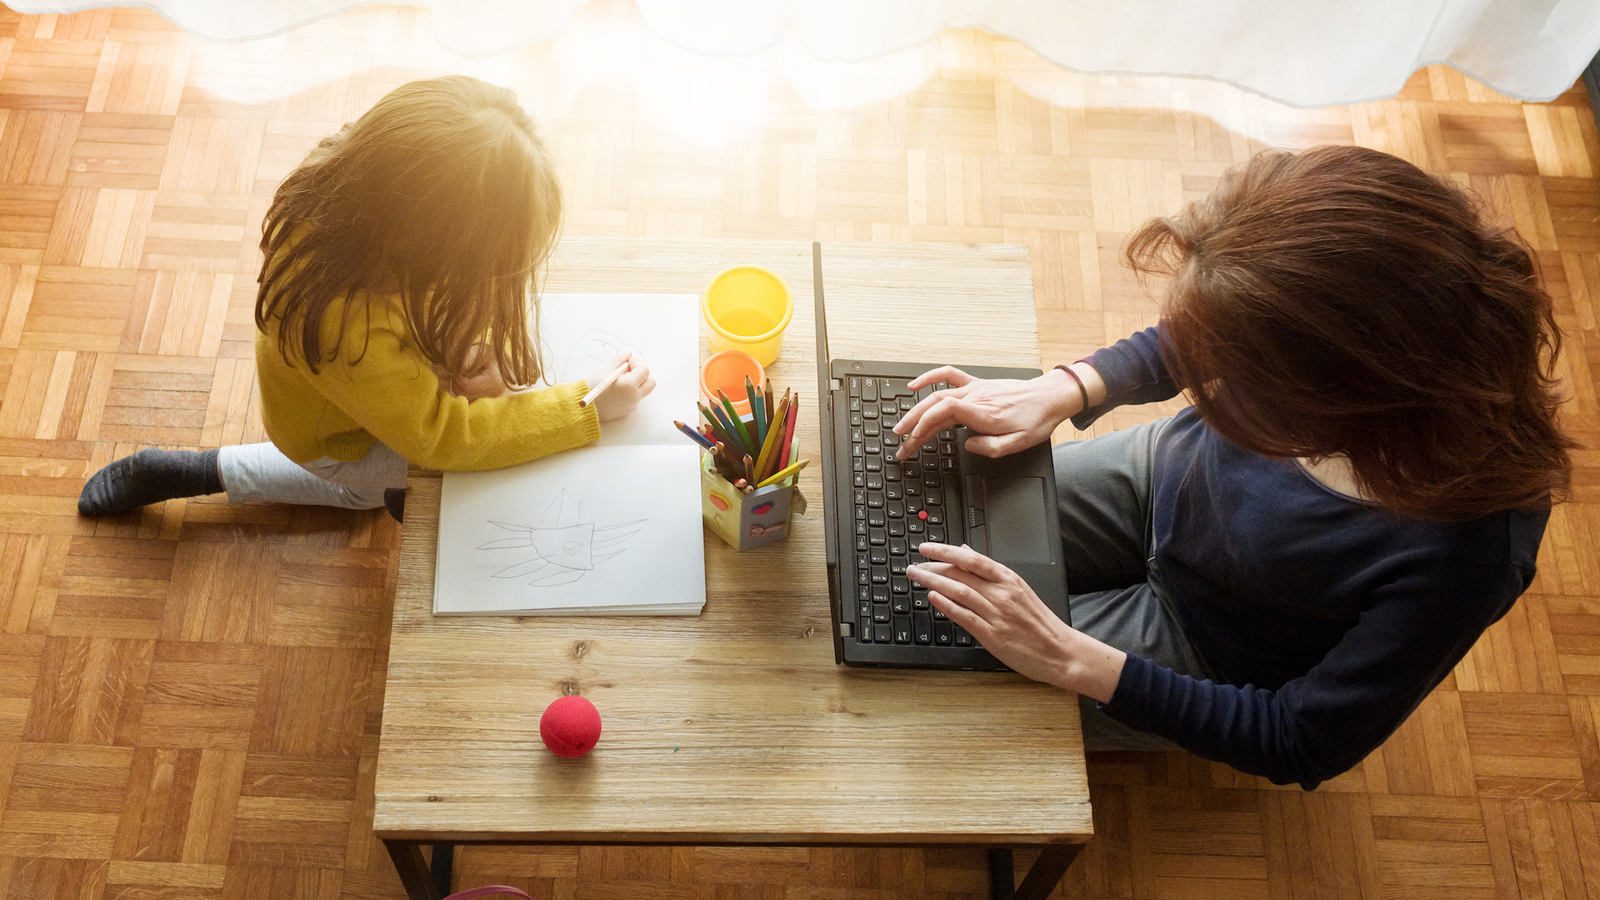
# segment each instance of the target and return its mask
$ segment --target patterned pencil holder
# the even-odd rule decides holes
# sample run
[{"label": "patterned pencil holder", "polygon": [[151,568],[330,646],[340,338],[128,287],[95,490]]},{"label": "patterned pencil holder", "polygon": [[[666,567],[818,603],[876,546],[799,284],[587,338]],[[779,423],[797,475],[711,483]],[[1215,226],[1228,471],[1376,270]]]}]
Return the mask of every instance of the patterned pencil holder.
[{"label": "patterned pencil holder", "polygon": [[708,454],[702,454],[702,512],[706,525],[732,547],[739,550],[747,550],[782,539],[788,535],[791,514],[794,508],[795,476],[791,476],[781,483],[758,489],[753,494],[746,494],[718,474]]}]

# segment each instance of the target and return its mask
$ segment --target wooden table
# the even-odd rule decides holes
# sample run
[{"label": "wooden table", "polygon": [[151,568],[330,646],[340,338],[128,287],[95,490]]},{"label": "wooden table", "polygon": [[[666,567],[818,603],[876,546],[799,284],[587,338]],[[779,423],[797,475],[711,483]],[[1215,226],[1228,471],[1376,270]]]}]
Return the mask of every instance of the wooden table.
[{"label": "wooden table", "polygon": [[[1019,890],[1021,896],[1046,897],[1093,831],[1075,697],[1013,674],[868,670],[835,665],[824,560],[819,465],[812,465],[800,479],[812,509],[794,520],[790,539],[740,554],[706,531],[707,604],[699,617],[435,617],[431,614],[440,480],[438,474],[413,470],[404,526],[376,776],[374,821],[413,900],[441,896],[424,868],[422,844],[611,844],[966,845],[1044,850]],[[822,246],[831,355],[1037,366],[1039,358],[1030,261],[1020,246],[829,243]],[[810,242],[567,240],[558,251],[546,291],[698,292],[713,274],[730,265],[755,262],[777,272],[795,292],[796,310],[768,378],[802,393],[801,456],[818,457],[816,356]],[[574,692],[593,700],[605,720],[600,744],[581,760],[558,759],[540,743],[537,721],[550,700]],[[997,897],[1011,894],[1010,850],[991,852]],[[883,326],[899,312],[915,324],[901,330]]]}]

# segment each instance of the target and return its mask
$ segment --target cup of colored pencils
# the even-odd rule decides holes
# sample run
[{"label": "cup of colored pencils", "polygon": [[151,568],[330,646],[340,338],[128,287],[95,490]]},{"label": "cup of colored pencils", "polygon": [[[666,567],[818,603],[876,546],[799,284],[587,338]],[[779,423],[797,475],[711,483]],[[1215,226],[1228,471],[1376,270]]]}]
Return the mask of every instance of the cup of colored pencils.
[{"label": "cup of colored pencils", "polygon": [[770,383],[759,389],[747,378],[745,398],[752,412],[740,417],[726,393],[719,391],[713,400],[699,405],[702,421],[695,429],[679,421],[673,424],[702,447],[702,509],[705,522],[730,545],[742,551],[787,537],[791,511],[803,512],[805,501],[796,486],[798,474],[810,461],[798,458],[798,439],[795,432],[800,396],[786,390],[781,398],[775,398]]}]

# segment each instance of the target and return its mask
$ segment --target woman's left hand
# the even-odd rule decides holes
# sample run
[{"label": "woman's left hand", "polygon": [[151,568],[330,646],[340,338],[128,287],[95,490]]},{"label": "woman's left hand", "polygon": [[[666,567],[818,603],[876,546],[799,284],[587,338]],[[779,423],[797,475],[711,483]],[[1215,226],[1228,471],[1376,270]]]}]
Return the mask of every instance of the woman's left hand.
[{"label": "woman's left hand", "polygon": [[1109,702],[1126,654],[1072,629],[1047,607],[1028,584],[1010,568],[968,547],[928,542],[917,548],[930,561],[909,567],[907,575],[929,589],[929,601],[1008,667],[1027,677]]}]

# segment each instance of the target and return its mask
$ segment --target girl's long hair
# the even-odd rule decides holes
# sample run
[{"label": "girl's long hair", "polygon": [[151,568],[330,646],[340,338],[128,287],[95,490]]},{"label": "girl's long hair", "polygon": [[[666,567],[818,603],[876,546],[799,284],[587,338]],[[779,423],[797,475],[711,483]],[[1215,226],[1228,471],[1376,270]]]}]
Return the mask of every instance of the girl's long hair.
[{"label": "girl's long hair", "polygon": [[526,386],[540,377],[534,316],[539,278],[559,233],[562,203],[555,167],[532,122],[512,91],[464,75],[403,84],[362,116],[322,142],[280,186],[264,220],[261,246],[264,256],[255,311],[256,326],[266,333],[277,319],[279,350],[287,361],[300,360],[312,370],[335,357],[347,339],[357,360],[366,348],[349,337],[365,331],[370,310],[346,303],[336,341],[325,346],[323,319],[329,307],[359,289],[400,296],[409,332],[426,359],[449,372],[460,372],[472,343],[487,342],[507,383]]},{"label": "girl's long hair", "polygon": [[1209,198],[1186,207],[1178,216],[1149,221],[1131,236],[1124,255],[1136,271],[1172,275],[1164,307],[1162,332],[1167,364],[1207,422],[1231,441],[1272,458],[1347,456],[1363,491],[1385,509],[1422,518],[1465,519],[1514,508],[1546,506],[1570,490],[1572,441],[1558,427],[1559,394],[1554,364],[1562,341],[1548,293],[1540,286],[1533,257],[1509,229],[1491,227],[1466,193],[1393,156],[1359,147],[1324,147],[1300,153],[1268,151],[1226,174]]}]

